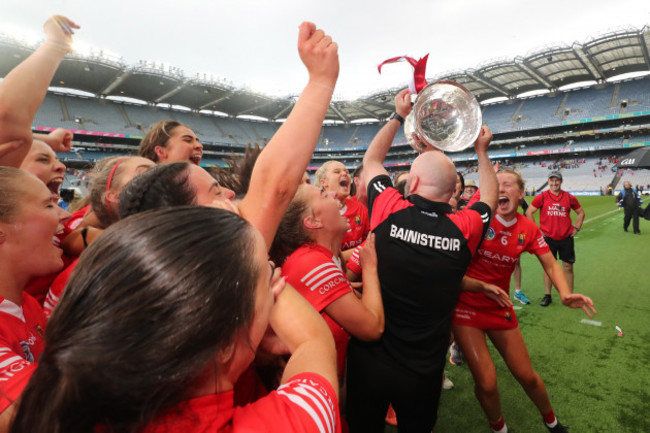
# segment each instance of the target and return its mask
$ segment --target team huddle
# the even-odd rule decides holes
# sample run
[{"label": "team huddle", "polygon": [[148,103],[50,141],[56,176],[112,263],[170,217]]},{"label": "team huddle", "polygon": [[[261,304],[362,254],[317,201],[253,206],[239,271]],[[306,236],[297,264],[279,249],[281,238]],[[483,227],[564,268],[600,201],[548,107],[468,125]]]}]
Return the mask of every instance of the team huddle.
[{"label": "team huddle", "polygon": [[[490,338],[552,432],[567,431],[555,415],[541,377],[533,370],[510,298],[510,278],[524,250],[537,256],[548,280],[547,305],[551,302],[550,287],[554,284],[564,305],[595,314],[591,298],[573,292],[573,239],[585,217],[576,198],[561,190],[561,173],[550,174],[550,190],[535,197],[525,216],[517,211],[525,192],[522,176],[511,170],[495,171],[487,152],[493,135],[485,125],[475,143],[480,189],[467,202],[459,197],[462,179],[449,157],[433,149],[417,156],[398,191],[383,164],[396,134],[411,111],[411,93],[406,89],[395,97],[395,112],[370,143],[360,167],[351,176],[343,163],[329,160],[316,173],[314,186],[306,175],[339,73],[338,45],[312,22],[300,24],[297,49],[310,78],[290,114],[267,145],[233,167],[210,173],[200,166],[203,148],[192,129],[173,120],[153,124],[140,146],[140,156],[110,157],[95,166],[89,195],[70,215],[56,205],[64,168],[54,152],[70,150],[72,133],[58,129],[49,134],[32,134],[31,125],[59,63],[70,50],[76,23],[55,15],[45,23],[45,42],[0,82],[0,412],[0,432],[253,432],[383,432],[389,406],[395,411],[399,432],[430,432],[436,423],[447,353],[451,338],[462,352],[475,380],[475,393],[494,432],[508,432],[501,410],[495,369],[485,338]],[[540,209],[540,228],[531,217]]]}]

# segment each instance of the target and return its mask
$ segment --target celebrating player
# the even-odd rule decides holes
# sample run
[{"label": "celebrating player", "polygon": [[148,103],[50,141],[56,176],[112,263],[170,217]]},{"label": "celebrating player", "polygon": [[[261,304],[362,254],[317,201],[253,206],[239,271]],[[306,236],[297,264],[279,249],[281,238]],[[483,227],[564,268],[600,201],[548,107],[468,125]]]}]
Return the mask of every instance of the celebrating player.
[{"label": "celebrating player", "polygon": [[[499,189],[499,200],[496,214],[480,247],[474,256],[463,280],[463,289],[454,312],[453,323],[453,334],[465,357],[474,378],[476,395],[495,433],[507,433],[507,427],[502,415],[495,368],[487,346],[485,335],[489,337],[504,359],[508,367],[542,415],[546,426],[552,432],[566,432],[565,427],[555,417],[546,389],[539,375],[534,371],[508,294],[511,275],[522,252],[526,251],[536,255],[560,294],[563,304],[572,308],[582,308],[589,316],[596,311],[590,298],[579,294],[572,294],[561,267],[555,260],[535,223],[517,212],[518,207],[524,193],[524,184],[519,174],[509,169],[498,173]],[[472,293],[492,289],[491,294]]]}]

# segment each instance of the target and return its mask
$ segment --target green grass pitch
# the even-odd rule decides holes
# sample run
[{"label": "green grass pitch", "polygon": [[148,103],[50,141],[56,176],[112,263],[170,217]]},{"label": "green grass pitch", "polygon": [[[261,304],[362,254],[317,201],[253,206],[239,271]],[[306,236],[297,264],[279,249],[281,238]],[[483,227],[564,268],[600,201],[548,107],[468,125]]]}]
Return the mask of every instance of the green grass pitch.
[{"label": "green grass pitch", "polygon": [[[522,305],[515,301],[517,315],[534,367],[545,383],[556,415],[573,433],[622,432],[636,433],[650,432],[650,283],[650,221],[640,220],[641,235],[623,231],[623,211],[616,208],[613,197],[578,197],[586,213],[585,222],[576,239],[575,292],[586,294],[593,299],[598,313],[592,320],[600,322],[601,326],[582,323],[581,319],[588,319],[583,311],[563,307],[555,290],[552,304],[545,308],[538,305],[544,293],[541,267],[536,257],[529,254],[522,256],[522,289],[531,301],[530,305]],[[472,378],[467,366],[454,366],[447,363],[446,372],[455,385],[452,390],[443,391],[435,433],[456,433],[491,432],[490,428],[474,395]],[[498,353],[490,346],[497,370],[504,417],[511,433],[541,433],[547,431],[537,410],[511,375]],[[387,425],[386,433],[393,433],[398,430]],[[619,337],[615,325],[623,329],[623,336]]]}]

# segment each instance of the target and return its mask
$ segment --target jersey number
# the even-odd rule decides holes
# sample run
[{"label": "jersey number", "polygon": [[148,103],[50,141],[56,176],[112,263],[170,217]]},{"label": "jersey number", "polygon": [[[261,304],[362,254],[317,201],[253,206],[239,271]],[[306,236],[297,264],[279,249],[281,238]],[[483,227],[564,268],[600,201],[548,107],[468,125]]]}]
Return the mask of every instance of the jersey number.
[{"label": "jersey number", "polygon": [[502,246],[503,244],[504,246],[508,244],[508,241],[506,236],[503,236],[501,239]]}]

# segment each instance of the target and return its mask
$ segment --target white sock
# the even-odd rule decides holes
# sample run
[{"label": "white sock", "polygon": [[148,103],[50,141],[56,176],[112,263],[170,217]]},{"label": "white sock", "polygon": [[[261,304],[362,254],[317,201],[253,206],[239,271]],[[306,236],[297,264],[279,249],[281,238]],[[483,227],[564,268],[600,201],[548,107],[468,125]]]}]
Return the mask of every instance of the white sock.
[{"label": "white sock", "polygon": [[504,424],[503,428],[499,430],[493,430],[494,433],[508,433],[508,429],[506,424]]},{"label": "white sock", "polygon": [[557,416],[552,423],[547,423],[545,422],[546,425],[550,428],[554,428],[558,423]]},{"label": "white sock", "polygon": [[515,293],[519,293],[522,291],[520,289],[516,289],[515,292]]}]

